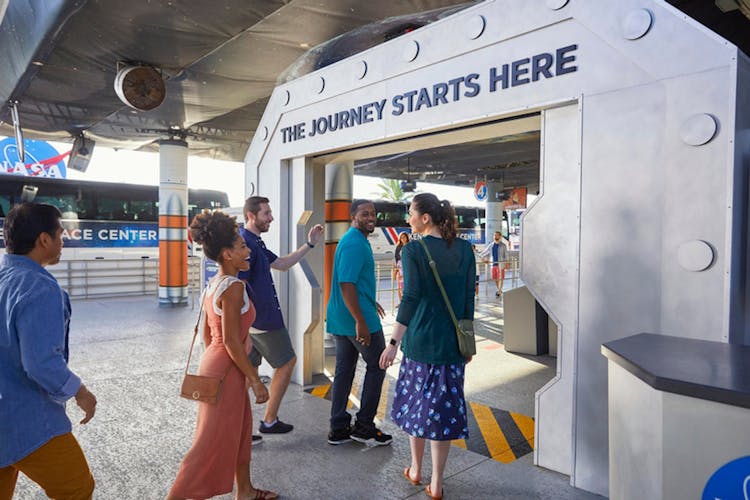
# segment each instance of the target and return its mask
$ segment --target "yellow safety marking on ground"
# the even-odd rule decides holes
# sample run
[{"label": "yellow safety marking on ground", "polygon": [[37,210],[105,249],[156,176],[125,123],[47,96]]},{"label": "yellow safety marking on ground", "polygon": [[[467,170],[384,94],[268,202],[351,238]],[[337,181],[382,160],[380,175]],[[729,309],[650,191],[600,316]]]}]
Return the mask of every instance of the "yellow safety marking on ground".
[{"label": "yellow safety marking on ground", "polygon": [[530,417],[512,412],[509,412],[514,421],[522,434],[532,449],[534,449],[534,434],[535,428],[534,419]]},{"label": "yellow safety marking on ground", "polygon": [[380,399],[376,416],[381,422],[385,420],[386,413],[388,404],[389,394],[389,386],[390,384],[388,379],[385,379],[382,388]]},{"label": "yellow safety marking on ground", "polygon": [[314,387],[310,393],[314,396],[320,397],[321,398],[325,398],[327,394],[331,387],[331,384],[326,384],[328,385],[323,385]]},{"label": "yellow safety marking on ground", "polygon": [[[479,448],[473,438],[469,441],[462,439],[451,440],[451,444],[462,449],[482,454],[502,463],[509,463],[524,455],[534,449],[534,433],[535,427],[533,418],[520,414],[496,409],[477,403],[467,402],[472,412],[467,417],[477,423],[475,427],[479,429],[483,443]],[[385,421],[387,417],[388,404],[391,397],[390,390],[390,380],[386,379],[383,386],[376,416],[381,421]],[[325,399],[330,399],[330,391],[333,384],[325,384],[306,389],[309,394]],[[360,407],[361,403],[358,397],[359,387],[354,382],[347,404],[347,408]],[[512,448],[509,440],[513,441]]]},{"label": "yellow safety marking on ground", "polygon": [[490,455],[494,459],[504,463],[510,463],[516,459],[490,408],[480,404],[470,402],[471,407],[478,425],[482,434]]}]

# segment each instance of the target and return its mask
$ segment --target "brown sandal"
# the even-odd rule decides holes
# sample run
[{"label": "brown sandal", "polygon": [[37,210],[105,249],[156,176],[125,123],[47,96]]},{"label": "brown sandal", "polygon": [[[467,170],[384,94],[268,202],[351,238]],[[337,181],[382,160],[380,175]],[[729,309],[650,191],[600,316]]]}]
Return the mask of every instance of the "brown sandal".
[{"label": "brown sandal", "polygon": [[437,496],[433,495],[429,484],[428,484],[425,489],[425,494],[433,500],[442,500],[443,495],[443,491],[441,489],[441,493],[440,496]]},{"label": "brown sandal", "polygon": [[273,500],[278,498],[278,494],[274,492],[260,489],[256,489],[255,492],[254,500]]},{"label": "brown sandal", "polygon": [[410,475],[410,466],[406,468],[405,468],[403,472],[404,477],[413,485],[418,486],[422,485],[421,480],[419,479],[413,479]]}]

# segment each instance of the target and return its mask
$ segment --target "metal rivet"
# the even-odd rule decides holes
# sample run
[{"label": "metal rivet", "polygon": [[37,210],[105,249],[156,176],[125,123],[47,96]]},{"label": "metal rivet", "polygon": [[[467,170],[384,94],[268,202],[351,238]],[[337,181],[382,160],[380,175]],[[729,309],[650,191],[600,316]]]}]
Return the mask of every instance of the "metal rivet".
[{"label": "metal rivet", "polygon": [[368,65],[367,65],[366,61],[360,61],[357,63],[356,74],[358,79],[360,79],[364,78],[367,73],[368,69]]},{"label": "metal rivet", "polygon": [[546,6],[550,9],[554,10],[558,10],[567,5],[568,1],[569,0],[546,0]]},{"label": "metal rivet", "polygon": [[703,145],[711,141],[714,137],[718,129],[718,124],[716,119],[710,114],[703,113],[693,115],[684,121],[680,129],[680,137],[684,143],[694,146],[698,146]]},{"label": "metal rivet", "polygon": [[269,131],[267,127],[265,125],[262,130],[262,140],[267,140],[269,135]]},{"label": "metal rivet", "polygon": [[639,39],[647,33],[652,25],[653,21],[653,17],[650,11],[646,9],[637,9],[628,14],[623,21],[622,25],[623,35],[626,39],[633,40]]},{"label": "metal rivet", "polygon": [[468,20],[464,28],[466,35],[471,39],[475,39],[479,38],[482,34],[486,26],[486,19],[481,15],[477,15]]},{"label": "metal rivet", "polygon": [[693,240],[681,244],[678,249],[678,263],[683,269],[694,272],[698,272],[706,270],[713,264],[715,256],[712,246],[706,242],[701,240]]},{"label": "metal rivet", "polygon": [[405,61],[409,62],[414,61],[417,57],[419,53],[420,47],[417,41],[412,40],[405,45],[403,53],[403,57]]},{"label": "metal rivet", "polygon": [[288,105],[290,101],[291,97],[291,95],[289,91],[287,90],[285,90],[284,99],[284,105]]},{"label": "metal rivet", "polygon": [[313,85],[315,90],[318,94],[322,93],[325,88],[325,83],[326,85],[325,79],[322,77],[318,77],[318,79],[314,81]]}]

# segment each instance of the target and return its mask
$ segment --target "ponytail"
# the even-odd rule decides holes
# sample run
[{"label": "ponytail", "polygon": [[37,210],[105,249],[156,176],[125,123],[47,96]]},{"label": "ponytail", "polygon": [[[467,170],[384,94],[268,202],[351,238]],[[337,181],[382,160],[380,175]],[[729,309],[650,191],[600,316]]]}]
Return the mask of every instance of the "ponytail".
[{"label": "ponytail", "polygon": [[439,203],[442,209],[442,218],[438,225],[441,235],[446,241],[449,247],[456,238],[458,233],[456,215],[454,209],[448,200],[443,200]]},{"label": "ponytail", "polygon": [[447,243],[449,247],[457,237],[458,231],[455,211],[451,204],[448,200],[439,201],[437,197],[431,193],[420,193],[413,198],[412,202],[419,213],[425,214],[429,214],[433,222],[438,228],[442,237]]}]

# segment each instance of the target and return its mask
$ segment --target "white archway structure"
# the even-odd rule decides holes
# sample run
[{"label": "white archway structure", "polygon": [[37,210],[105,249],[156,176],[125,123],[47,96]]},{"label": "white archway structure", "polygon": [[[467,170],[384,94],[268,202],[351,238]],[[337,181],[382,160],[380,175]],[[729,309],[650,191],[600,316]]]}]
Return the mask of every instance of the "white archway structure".
[{"label": "white archway structure", "polygon": [[[279,222],[268,236],[269,247],[285,252],[305,242],[302,224],[283,226],[311,209],[313,222],[323,222],[323,162],[343,161],[367,154],[367,148],[428,147],[473,139],[484,130],[465,127],[506,118],[509,128],[522,116],[520,128],[537,126],[542,131],[541,196],[525,215],[522,248],[522,279],[560,326],[557,376],[536,395],[536,464],[570,475],[573,486],[602,494],[608,493],[607,410],[607,371],[600,344],[643,331],[725,342],[748,343],[747,318],[747,172],[750,160],[750,62],[736,48],[661,0],[499,0],[486,2],[274,89],[246,159],[247,186],[270,198]],[[305,284],[310,275],[322,283],[323,252],[316,249],[305,267],[277,277],[286,317],[301,359],[295,379],[320,370],[322,359],[319,291]]]}]

